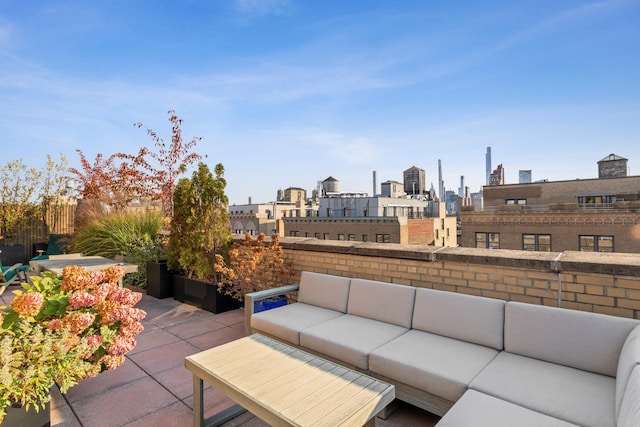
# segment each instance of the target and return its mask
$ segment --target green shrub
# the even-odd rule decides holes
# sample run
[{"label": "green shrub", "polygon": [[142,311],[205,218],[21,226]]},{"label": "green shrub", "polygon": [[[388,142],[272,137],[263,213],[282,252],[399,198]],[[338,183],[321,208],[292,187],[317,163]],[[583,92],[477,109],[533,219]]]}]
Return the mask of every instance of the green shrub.
[{"label": "green shrub", "polygon": [[163,249],[162,243],[158,237],[163,225],[163,218],[160,212],[146,212],[144,213],[119,213],[102,215],[80,226],[74,235],[72,245],[73,251],[88,255],[95,255],[113,258],[120,256],[125,256],[127,262],[138,265],[138,272],[129,274],[125,278],[126,284],[142,287],[146,286],[146,262],[150,260],[156,260]]}]

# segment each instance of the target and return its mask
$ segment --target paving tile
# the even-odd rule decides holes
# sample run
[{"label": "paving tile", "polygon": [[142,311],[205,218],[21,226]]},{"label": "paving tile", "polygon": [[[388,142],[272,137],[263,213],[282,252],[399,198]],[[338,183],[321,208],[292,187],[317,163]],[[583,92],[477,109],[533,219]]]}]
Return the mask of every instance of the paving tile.
[{"label": "paving tile", "polygon": [[188,338],[222,328],[227,327],[223,323],[219,323],[206,317],[191,320],[172,326],[166,328],[165,330],[178,337],[184,338]]},{"label": "paving tile", "polygon": [[215,315],[215,321],[229,326],[240,323],[244,324],[244,309],[237,309]]},{"label": "paving tile", "polygon": [[177,399],[164,388],[150,377],[146,377],[107,391],[103,394],[97,394],[72,405],[81,424],[85,426],[116,427],[125,425],[144,416],[148,415],[177,402]]},{"label": "paving tile", "polygon": [[165,345],[137,353],[128,356],[131,360],[147,372],[152,375],[177,366],[184,366],[184,359],[188,356],[200,352],[201,349],[184,341],[176,341]]},{"label": "paving tile", "polygon": [[189,427],[193,425],[193,411],[181,402],[176,402],[155,412],[154,412],[123,425],[127,427]]},{"label": "paving tile", "polygon": [[81,427],[81,425],[75,416],[75,415],[56,385],[52,389],[50,408],[50,418],[51,426],[56,427]]},{"label": "paving tile", "polygon": [[66,395],[66,399],[71,403],[86,399],[98,394],[103,394],[121,386],[138,380],[147,377],[147,373],[127,358],[123,364],[117,369],[103,372],[96,377],[84,379],[80,383],[69,389]]},{"label": "paving tile", "polygon": [[161,347],[168,344],[180,341],[179,337],[170,333],[163,329],[148,323],[143,323],[144,331],[136,337],[137,344],[135,348],[127,354],[132,355],[151,349]]},{"label": "paving tile", "polygon": [[199,349],[204,350],[212,348],[243,337],[244,333],[244,329],[235,329],[227,327],[225,328],[216,330],[185,339],[190,343]]},{"label": "paving tile", "polygon": [[[193,374],[182,365],[158,373],[154,375],[155,380],[158,382],[173,394],[179,399],[185,399],[193,394]],[[212,387],[205,383],[204,384],[205,389]]]}]

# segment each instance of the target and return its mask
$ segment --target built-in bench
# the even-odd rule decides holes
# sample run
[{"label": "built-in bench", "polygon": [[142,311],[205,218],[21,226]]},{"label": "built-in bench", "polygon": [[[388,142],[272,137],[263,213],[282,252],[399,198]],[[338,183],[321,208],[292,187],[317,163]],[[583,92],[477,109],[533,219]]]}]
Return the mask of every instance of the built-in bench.
[{"label": "built-in bench", "polygon": [[[302,272],[300,284],[250,294],[245,297],[247,332],[259,332],[377,377],[395,385],[397,398],[444,417],[437,426],[482,426],[511,425],[552,426],[640,426],[640,321],[604,315],[392,284],[309,272]],[[294,290],[298,291],[297,302],[264,312],[253,313],[253,301]]]}]

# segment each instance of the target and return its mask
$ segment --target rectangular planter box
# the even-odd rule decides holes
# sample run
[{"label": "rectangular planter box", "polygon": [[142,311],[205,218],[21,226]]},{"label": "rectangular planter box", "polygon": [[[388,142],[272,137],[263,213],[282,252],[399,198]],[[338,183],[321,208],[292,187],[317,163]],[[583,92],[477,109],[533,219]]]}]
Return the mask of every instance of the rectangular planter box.
[{"label": "rectangular planter box", "polygon": [[202,308],[204,310],[216,313],[220,313],[240,308],[243,302],[233,299],[232,297],[219,292],[216,285],[211,283],[185,277],[174,274],[173,279],[174,288],[173,289],[175,299],[182,302]]},{"label": "rectangular planter box", "polygon": [[173,291],[172,272],[168,270],[167,262],[165,261],[156,262],[152,261],[148,261],[146,266],[147,280],[146,290],[148,295],[161,299],[171,297],[173,296]]}]

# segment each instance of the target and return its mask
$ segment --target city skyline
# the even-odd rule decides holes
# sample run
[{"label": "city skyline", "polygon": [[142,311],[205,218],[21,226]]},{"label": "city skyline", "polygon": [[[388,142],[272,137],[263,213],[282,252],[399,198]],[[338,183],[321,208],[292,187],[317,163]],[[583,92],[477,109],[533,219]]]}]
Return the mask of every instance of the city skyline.
[{"label": "city skyline", "polygon": [[640,59],[640,0],[544,2],[430,2],[247,0],[208,2],[88,2],[64,0],[53,3],[8,0],[0,4],[0,123],[3,164],[22,157],[29,166],[38,167],[50,155],[66,154],[71,166],[79,166],[78,148],[92,161],[98,153],[134,152],[153,143],[144,130],[132,126],[138,121],[167,140],[171,139],[167,111],[173,109],[184,121],[183,138],[204,137],[195,149],[211,164],[223,163],[230,204],[273,202],[279,189],[298,186],[310,192],[329,175],[339,180],[341,191],[372,193],[372,172],[377,171],[378,184],[389,180],[402,181],[402,172],[412,166],[426,170],[426,187],[438,186],[438,161],[442,163],[444,188],[457,192],[461,175],[471,192],[478,192],[485,183],[485,152],[491,146],[492,170],[503,164],[506,183],[518,183],[520,170],[532,170],[533,181],[597,178],[597,162],[612,153],[628,158],[631,175],[640,175]]}]

